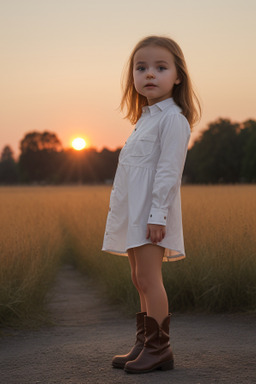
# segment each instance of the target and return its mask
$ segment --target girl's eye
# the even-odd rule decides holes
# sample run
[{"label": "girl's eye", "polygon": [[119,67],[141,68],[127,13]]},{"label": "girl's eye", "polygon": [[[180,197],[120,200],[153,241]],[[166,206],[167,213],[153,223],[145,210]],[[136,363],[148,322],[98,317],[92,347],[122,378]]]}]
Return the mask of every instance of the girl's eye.
[{"label": "girl's eye", "polygon": [[166,67],[162,66],[160,66],[158,67],[159,71],[162,71],[166,70]]},{"label": "girl's eye", "polygon": [[140,71],[144,71],[145,69],[145,67],[141,66],[137,67],[137,70]]}]

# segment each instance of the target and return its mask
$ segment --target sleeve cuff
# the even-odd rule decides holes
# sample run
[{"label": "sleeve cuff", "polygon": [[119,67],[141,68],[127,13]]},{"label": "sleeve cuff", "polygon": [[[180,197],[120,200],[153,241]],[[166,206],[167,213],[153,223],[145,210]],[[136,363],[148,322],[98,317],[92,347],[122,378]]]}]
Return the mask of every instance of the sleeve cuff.
[{"label": "sleeve cuff", "polygon": [[153,208],[151,208],[151,209],[148,220],[148,224],[155,224],[162,225],[166,226],[167,216],[168,210]]}]

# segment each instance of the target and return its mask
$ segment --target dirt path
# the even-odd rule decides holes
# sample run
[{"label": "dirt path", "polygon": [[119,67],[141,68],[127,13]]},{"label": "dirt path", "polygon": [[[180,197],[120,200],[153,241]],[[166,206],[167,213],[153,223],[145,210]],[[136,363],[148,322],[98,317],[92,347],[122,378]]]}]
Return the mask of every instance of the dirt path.
[{"label": "dirt path", "polygon": [[126,353],[134,340],[135,324],[133,319],[128,319],[121,315],[114,309],[102,303],[95,291],[91,288],[87,280],[70,267],[65,267],[60,271],[51,305],[53,316],[57,323],[54,327],[36,331],[20,331],[10,336],[3,337],[0,341],[0,384],[67,384],[128,383],[137,384],[143,383],[202,384],[220,383],[235,384],[251,384],[256,383],[256,315],[173,315],[171,323],[171,342],[175,356],[175,370],[164,372],[159,371],[142,375],[130,375],[121,370],[116,370],[111,367],[112,356],[117,353]]}]

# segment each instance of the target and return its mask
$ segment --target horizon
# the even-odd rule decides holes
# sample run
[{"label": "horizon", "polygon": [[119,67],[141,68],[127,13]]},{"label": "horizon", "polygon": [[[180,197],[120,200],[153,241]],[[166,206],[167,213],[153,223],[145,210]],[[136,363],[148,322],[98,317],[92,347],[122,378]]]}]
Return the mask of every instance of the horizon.
[{"label": "horizon", "polygon": [[[39,133],[48,132],[56,135],[59,140],[62,147],[60,151],[66,151],[72,149],[75,151],[80,151],[95,150],[100,153],[102,150],[106,149],[113,152],[122,148],[122,145],[120,145],[115,147],[111,147],[103,144],[101,147],[93,145],[91,145],[90,141],[84,137],[80,136],[76,136],[72,135],[72,137],[69,141],[69,144],[67,145],[64,144],[57,133],[46,129],[47,130],[41,131],[36,130],[27,132],[24,133],[22,138],[18,142],[19,144],[17,145],[18,151],[15,152],[12,146],[7,143],[2,145],[0,148],[0,155],[5,147],[8,146],[12,150],[15,161],[17,161],[21,153],[20,150],[20,142],[28,133],[37,132]],[[188,150],[192,148],[194,144],[206,130],[208,130],[210,124],[215,123],[220,120],[228,120],[232,123],[236,123],[241,124],[246,121],[251,120],[256,121],[256,119],[249,118],[243,121],[236,121],[231,119],[227,117],[224,118],[220,116],[215,119],[207,123],[205,127],[195,133],[192,129],[190,141],[189,140]],[[74,148],[73,142],[78,139],[82,139],[86,143],[84,147],[80,149]]]}]

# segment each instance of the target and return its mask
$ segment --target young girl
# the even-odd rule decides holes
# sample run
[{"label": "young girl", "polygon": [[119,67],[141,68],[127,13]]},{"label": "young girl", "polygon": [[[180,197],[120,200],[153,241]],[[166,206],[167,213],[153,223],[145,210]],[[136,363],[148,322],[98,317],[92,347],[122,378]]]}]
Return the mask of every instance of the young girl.
[{"label": "young girl", "polygon": [[135,47],[130,57],[129,64],[121,106],[122,109],[127,108],[127,118],[137,125],[121,151],[110,200],[110,204],[102,250],[112,253],[129,256],[132,280],[139,294],[141,307],[141,312],[137,314],[137,324],[136,343],[128,354],[114,357],[112,363],[113,367],[122,368],[129,373],[143,373],[158,369],[168,370],[173,368],[173,356],[169,341],[169,329],[170,317],[166,292],[162,280],[162,261],[170,261],[179,260],[185,257],[182,224],[180,193],[180,184],[190,136],[190,128],[200,116],[200,106],[191,84],[183,54],[179,46],[170,38],[155,36],[149,36],[140,41]]}]

